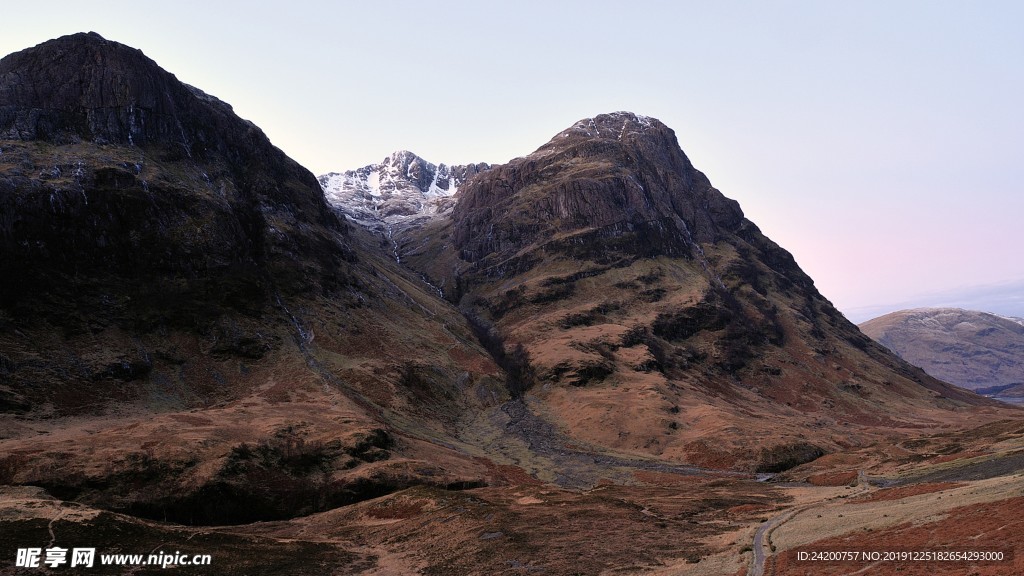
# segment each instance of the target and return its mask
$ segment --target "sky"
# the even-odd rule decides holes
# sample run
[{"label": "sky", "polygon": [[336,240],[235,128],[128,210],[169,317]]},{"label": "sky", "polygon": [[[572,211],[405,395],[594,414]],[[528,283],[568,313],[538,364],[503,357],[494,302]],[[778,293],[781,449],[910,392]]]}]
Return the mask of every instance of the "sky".
[{"label": "sky", "polygon": [[89,2],[40,0],[5,6],[0,21],[0,53],[8,54],[65,34],[89,30],[137,48],[179,78],[231,104],[238,114],[258,124],[276,145],[316,174],[355,168],[380,161],[393,150],[408,149],[435,163],[503,162],[527,154],[579,119],[621,109],[656,117],[675,130],[684,151],[724,194],[739,201],[747,217],[794,256],[822,293],[855,322],[900,308],[966,302],[991,312],[1024,316],[1024,225],[1024,2],[1014,1],[629,1],[406,2],[402,1],[265,1]]}]

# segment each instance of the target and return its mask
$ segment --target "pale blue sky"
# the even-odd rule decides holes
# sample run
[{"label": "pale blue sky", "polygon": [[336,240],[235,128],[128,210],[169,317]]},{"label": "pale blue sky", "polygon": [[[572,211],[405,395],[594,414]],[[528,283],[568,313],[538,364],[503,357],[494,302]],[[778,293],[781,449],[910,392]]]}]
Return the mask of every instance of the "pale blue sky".
[{"label": "pale blue sky", "polygon": [[932,303],[924,295],[1024,279],[1024,189],[1024,3],[1013,1],[578,2],[225,2],[23,2],[4,7],[0,25],[0,53],[6,54],[64,34],[90,30],[138,48],[181,79],[231,103],[239,114],[262,127],[273,142],[317,174],[375,163],[394,149],[409,149],[436,163],[501,162],[529,153],[576,120],[604,112],[628,110],[656,117],[675,129],[685,152],[724,194],[739,201],[750,219],[793,254],[825,295],[854,320],[864,320],[863,308]]}]

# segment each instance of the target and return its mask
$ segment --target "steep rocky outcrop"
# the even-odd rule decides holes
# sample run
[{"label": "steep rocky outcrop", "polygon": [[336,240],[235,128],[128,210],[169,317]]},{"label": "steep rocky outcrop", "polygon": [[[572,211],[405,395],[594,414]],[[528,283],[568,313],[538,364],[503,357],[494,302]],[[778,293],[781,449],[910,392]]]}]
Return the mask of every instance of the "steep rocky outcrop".
[{"label": "steep rocky outcrop", "polygon": [[625,236],[644,237],[632,249],[650,255],[662,253],[689,255],[696,243],[717,241],[723,229],[734,230],[744,218],[738,204],[715,191],[703,174],[695,170],[676,143],[673,132],[657,120],[621,112],[580,121],[531,154],[496,169],[464,192],[453,215],[455,244],[469,262],[504,259],[533,242],[544,241],[556,235],[590,229],[607,239]]},{"label": "steep rocky outcrop", "polygon": [[461,259],[473,264],[474,272],[507,266],[524,248],[543,245],[546,252],[572,255],[589,251],[602,253],[596,259],[609,264],[663,255],[702,260],[702,244],[713,244],[734,234],[747,239],[774,264],[777,271],[804,287],[813,285],[788,254],[762,236],[752,223],[744,218],[739,205],[713,188],[705,175],[694,168],[678,144],[674,132],[658,120],[629,113],[613,113],[579,121],[533,153],[492,170],[464,190],[453,213],[453,240]]},{"label": "steep rocky outcrop", "polygon": [[863,332],[911,363],[922,368],[932,376],[971,390],[1006,388],[1024,384],[1024,319],[1007,318],[983,312],[951,308],[922,308],[894,312],[863,323],[859,326]]},{"label": "steep rocky outcrop", "polygon": [[[87,142],[99,145],[125,145],[150,150],[159,148],[160,161],[189,160],[198,165],[228,164],[239,184],[237,195],[287,204],[299,219],[332,227],[338,227],[317,190],[315,177],[272,145],[257,126],[235,115],[230,105],[178,80],[138,50],[104,39],[93,32],[62,37],[5,57],[0,65],[0,139],[64,145]],[[206,174],[212,186],[215,174]]]},{"label": "steep rocky outcrop", "polygon": [[[0,277],[1,334],[40,330],[38,339],[15,338],[5,355],[9,381],[35,403],[50,402],[56,407],[88,404],[87,396],[148,379],[161,354],[180,364],[181,352],[157,351],[139,342],[140,335],[179,331],[214,340],[210,354],[258,359],[281,342],[267,326],[291,322],[281,299],[343,293],[353,282],[350,266],[356,256],[346,239],[347,227],[325,203],[314,176],[274,147],[257,127],[233,114],[230,106],[180,82],[139,51],[90,33],[56,39],[0,59]],[[93,355],[52,353],[55,334],[107,344]]]},{"label": "steep rocky outcrop", "polygon": [[90,33],[62,37],[0,60],[0,138],[4,138],[0,184],[0,234],[4,254],[0,274],[12,280],[0,287],[0,303],[17,315],[44,292],[65,289],[75,292],[113,276],[133,282],[147,278],[176,277],[181,286],[160,285],[160,294],[188,299],[193,291],[224,294],[230,306],[246,308],[268,304],[274,291],[338,290],[345,280],[346,260],[352,257],[342,238],[346,228],[325,204],[314,176],[275,148],[258,128],[233,114],[230,106],[180,82],[138,51]]}]

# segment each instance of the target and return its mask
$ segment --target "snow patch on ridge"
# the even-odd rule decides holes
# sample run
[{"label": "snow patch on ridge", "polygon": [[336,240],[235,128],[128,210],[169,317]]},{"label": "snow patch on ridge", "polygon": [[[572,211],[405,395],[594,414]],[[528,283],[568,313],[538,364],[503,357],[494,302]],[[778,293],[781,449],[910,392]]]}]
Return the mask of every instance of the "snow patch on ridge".
[{"label": "snow patch on ridge", "polygon": [[403,229],[451,212],[455,203],[453,198],[465,179],[490,166],[483,164],[461,166],[435,165],[410,152],[402,150],[394,152],[380,162],[354,170],[328,173],[318,178],[327,202],[343,213],[351,221],[389,236]]},{"label": "snow patch on ridge", "polygon": [[581,120],[557,136],[563,138],[573,134],[594,138],[607,138],[622,139],[628,135],[639,135],[655,127],[653,118],[628,112],[615,112]]}]

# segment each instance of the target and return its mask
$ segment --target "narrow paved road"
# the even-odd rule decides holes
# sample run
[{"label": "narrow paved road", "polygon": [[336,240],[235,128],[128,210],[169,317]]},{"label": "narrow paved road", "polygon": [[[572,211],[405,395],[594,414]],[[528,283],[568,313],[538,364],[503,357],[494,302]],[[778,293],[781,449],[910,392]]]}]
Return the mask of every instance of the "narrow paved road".
[{"label": "narrow paved road", "polygon": [[[748,576],[763,576],[766,558],[771,555],[770,532],[799,513],[822,504],[835,498],[828,498],[795,508],[790,509],[767,520],[758,527],[754,536],[752,549],[753,553],[753,559],[748,571]],[[857,486],[861,488],[846,495],[845,497],[861,494],[872,489],[867,476],[863,470],[859,470]]]},{"label": "narrow paved road", "polygon": [[748,572],[748,576],[763,576],[765,561],[770,554],[770,539],[768,535],[771,530],[788,520],[804,508],[800,508],[787,511],[771,518],[760,525],[755,533],[753,541],[753,560]]}]

